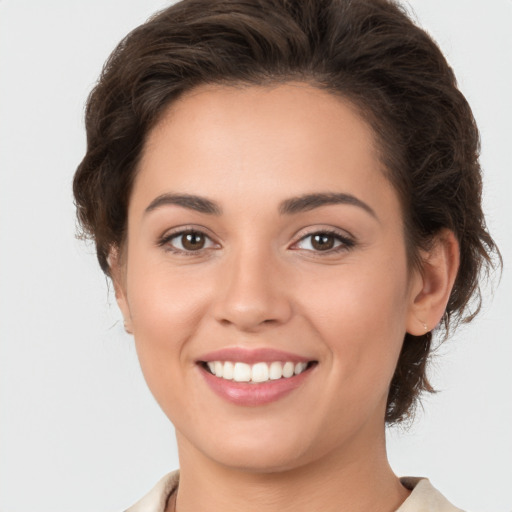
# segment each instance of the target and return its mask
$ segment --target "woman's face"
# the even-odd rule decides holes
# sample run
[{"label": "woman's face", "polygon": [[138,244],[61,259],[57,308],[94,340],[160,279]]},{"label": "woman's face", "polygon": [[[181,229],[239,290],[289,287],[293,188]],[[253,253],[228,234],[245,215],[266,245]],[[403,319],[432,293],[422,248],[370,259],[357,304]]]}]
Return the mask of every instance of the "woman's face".
[{"label": "woman's face", "polygon": [[400,203],[377,157],[372,131],[348,102],[305,84],[294,83],[272,87],[241,87],[204,86],[188,93],[174,103],[148,137],[130,201],[126,253],[116,286],[119,303],[134,337],[143,373],[155,398],[176,427],[180,452],[237,468],[270,472],[295,467],[326,457],[369,451],[382,440],[387,393],[406,331],[417,321],[413,309],[414,298],[422,284],[416,273],[408,273]]}]

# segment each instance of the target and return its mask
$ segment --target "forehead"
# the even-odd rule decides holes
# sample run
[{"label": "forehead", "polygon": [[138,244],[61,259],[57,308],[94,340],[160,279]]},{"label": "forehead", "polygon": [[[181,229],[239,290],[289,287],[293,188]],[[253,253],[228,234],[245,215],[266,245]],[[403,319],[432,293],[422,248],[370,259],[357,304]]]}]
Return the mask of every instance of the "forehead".
[{"label": "forehead", "polygon": [[282,200],[284,195],[294,196],[314,192],[345,192],[365,197],[367,201],[377,200],[384,193],[394,195],[379,159],[373,131],[349,101],[304,83],[288,83],[274,86],[201,86],[185,94],[171,105],[148,136],[135,183],[133,200],[138,202],[142,190],[146,204],[161,193],[177,192],[213,196],[218,200],[232,202],[243,197],[245,208],[251,203],[268,204]]}]

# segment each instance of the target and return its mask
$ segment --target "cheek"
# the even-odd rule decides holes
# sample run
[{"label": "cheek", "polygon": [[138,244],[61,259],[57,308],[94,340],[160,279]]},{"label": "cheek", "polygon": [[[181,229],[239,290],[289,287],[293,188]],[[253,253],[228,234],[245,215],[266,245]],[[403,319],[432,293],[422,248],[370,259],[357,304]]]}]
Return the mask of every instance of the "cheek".
[{"label": "cheek", "polygon": [[338,372],[338,377],[354,389],[354,393],[368,393],[377,385],[386,393],[389,382],[394,372],[405,333],[407,310],[407,276],[405,258],[393,258],[362,261],[339,268],[338,274],[330,279],[316,279],[309,282],[307,295],[305,290],[301,295],[308,298],[303,307],[308,313],[308,317],[331,354],[334,372]]},{"label": "cheek", "polygon": [[205,311],[208,306],[209,294],[207,290],[207,276],[196,273],[192,278],[189,272],[171,269],[163,261],[153,261],[148,263],[148,259],[133,257],[128,266],[128,300],[137,351],[141,366],[150,387],[158,385],[157,381],[172,373],[172,369],[185,364],[192,364],[187,358],[187,341],[192,338],[199,327]]}]

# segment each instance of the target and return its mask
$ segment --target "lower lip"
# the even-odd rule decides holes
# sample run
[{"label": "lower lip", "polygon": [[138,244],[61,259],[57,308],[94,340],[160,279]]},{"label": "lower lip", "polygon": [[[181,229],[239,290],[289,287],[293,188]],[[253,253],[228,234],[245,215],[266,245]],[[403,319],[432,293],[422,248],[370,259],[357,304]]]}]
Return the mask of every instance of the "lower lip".
[{"label": "lower lip", "polygon": [[283,378],[260,383],[237,382],[228,380],[214,376],[201,366],[198,366],[206,382],[209,386],[217,395],[231,403],[242,406],[258,406],[270,403],[278,400],[286,396],[303,383],[310,375],[312,368],[309,368],[300,374],[289,378]]}]

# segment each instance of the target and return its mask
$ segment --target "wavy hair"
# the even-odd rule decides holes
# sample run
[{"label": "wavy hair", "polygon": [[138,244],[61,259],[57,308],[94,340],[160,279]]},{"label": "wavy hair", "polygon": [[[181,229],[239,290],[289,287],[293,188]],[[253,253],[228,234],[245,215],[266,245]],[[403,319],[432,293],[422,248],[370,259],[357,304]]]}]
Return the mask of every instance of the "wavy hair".
[{"label": "wavy hair", "polygon": [[[479,160],[479,133],[469,105],[457,86],[455,76],[435,42],[411,20],[404,8],[390,0],[183,0],[156,14],[121,41],[106,63],[100,78],[89,97],[86,110],[87,151],[76,172],[73,185],[78,218],[83,234],[94,239],[100,266],[110,276],[108,255],[112,248],[122,248],[126,234],[127,210],[137,165],[148,134],[170,104],[186,91],[204,84],[241,84],[268,85],[300,80],[349,100],[374,130],[387,175],[400,197],[404,220],[406,244],[410,265],[421,265],[418,250],[428,248],[435,235],[444,227],[453,231],[460,245],[460,268],[441,324],[447,335],[450,324],[471,320],[481,307],[480,279],[501,256],[487,229],[481,206],[482,181]],[[433,391],[425,373],[433,339],[431,332],[417,338],[407,333],[388,395],[386,422],[396,423],[411,415],[421,391]]]}]

